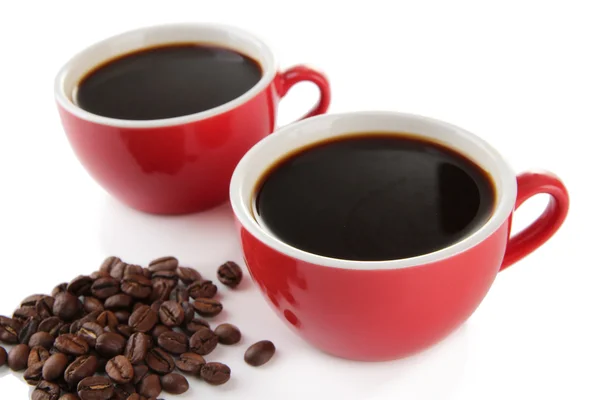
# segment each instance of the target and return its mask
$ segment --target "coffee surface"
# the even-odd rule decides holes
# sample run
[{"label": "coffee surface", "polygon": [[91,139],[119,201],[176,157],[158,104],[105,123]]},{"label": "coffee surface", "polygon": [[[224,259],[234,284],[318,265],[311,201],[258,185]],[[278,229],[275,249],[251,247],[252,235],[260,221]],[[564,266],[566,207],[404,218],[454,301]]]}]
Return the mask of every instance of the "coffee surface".
[{"label": "coffee surface", "polygon": [[487,221],[493,210],[495,194],[493,184],[485,171],[464,156],[444,146],[409,136],[373,133],[356,135],[317,144],[284,157],[267,172],[257,187],[256,200],[257,217],[261,224],[281,240],[294,247],[315,254],[340,259],[370,261],[401,259],[425,254],[441,249],[459,241],[476,230]]},{"label": "coffee surface", "polygon": [[81,108],[95,114],[107,117],[129,120],[151,120],[182,116],[196,113],[211,109],[233,100],[247,92],[261,79],[262,73],[260,65],[254,59],[229,49],[201,44],[184,43],[159,47],[149,48],[127,54],[98,66],[80,80],[75,101]]}]

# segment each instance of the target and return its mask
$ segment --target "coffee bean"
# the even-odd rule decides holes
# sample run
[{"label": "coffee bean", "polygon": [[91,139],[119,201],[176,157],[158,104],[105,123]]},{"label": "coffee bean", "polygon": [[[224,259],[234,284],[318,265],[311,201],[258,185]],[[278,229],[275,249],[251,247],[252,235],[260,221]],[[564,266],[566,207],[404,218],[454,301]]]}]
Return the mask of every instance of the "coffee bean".
[{"label": "coffee bean", "polygon": [[122,261],[113,266],[110,272],[110,276],[120,281],[124,277],[126,268],[127,268],[128,264]]},{"label": "coffee bean", "polygon": [[137,393],[134,393],[130,395],[131,396],[126,399],[128,400],[148,400],[147,398]]},{"label": "coffee bean", "polygon": [[0,341],[7,344],[14,344],[18,343],[18,334],[22,326],[19,322],[5,316],[0,316]]},{"label": "coffee bean", "polygon": [[161,393],[162,389],[159,376],[154,374],[150,373],[143,377],[137,388],[139,393],[140,394],[147,398],[155,398]]},{"label": "coffee bean", "polygon": [[223,308],[222,304],[218,301],[213,299],[207,298],[199,298],[194,301],[193,306],[197,313],[205,317],[212,317],[217,315],[221,312]]},{"label": "coffee bean", "polygon": [[58,336],[60,328],[65,324],[57,317],[50,317],[41,321],[38,327],[38,332],[47,332],[53,336]]},{"label": "coffee bean", "polygon": [[79,275],[70,282],[67,287],[67,291],[74,295],[78,297],[81,296],[86,296],[91,294],[91,288],[93,280],[90,276]]},{"label": "coffee bean", "polygon": [[147,268],[143,268],[142,276],[143,274],[146,278],[151,279],[152,275],[152,271],[151,271]]},{"label": "coffee bean", "polygon": [[5,349],[5,348],[0,346],[0,367],[4,366],[7,362],[8,355],[6,350]]},{"label": "coffee bean", "polygon": [[28,367],[23,374],[23,377],[29,385],[36,386],[42,379],[42,371],[44,362],[39,362],[29,366]]},{"label": "coffee bean", "polygon": [[64,373],[69,363],[68,357],[62,353],[56,353],[49,357],[44,364],[42,371],[42,376],[44,380],[49,381],[54,381],[63,376]]},{"label": "coffee bean", "polygon": [[129,324],[135,331],[140,332],[147,332],[151,330],[158,321],[158,314],[148,306],[141,306],[130,316],[129,320]]},{"label": "coffee bean", "polygon": [[134,373],[134,378],[132,379],[132,383],[136,385],[145,377],[149,370],[147,366],[144,364],[139,364],[137,365],[133,365]]},{"label": "coffee bean", "polygon": [[93,283],[91,287],[91,291],[93,296],[101,300],[106,299],[120,292],[120,285],[119,281],[114,278],[109,276],[110,277],[103,277],[96,279]]},{"label": "coffee bean", "polygon": [[114,392],[113,385],[107,377],[97,376],[82,379],[77,386],[77,391],[81,400],[110,400]]},{"label": "coffee bean", "polygon": [[129,311],[121,309],[121,310],[114,311],[114,313],[118,320],[120,324],[127,324],[131,314]]},{"label": "coffee bean", "polygon": [[55,341],[54,346],[60,351],[68,355],[79,356],[89,353],[89,346],[86,341],[82,338],[73,334],[64,334],[58,336]]},{"label": "coffee bean", "polygon": [[78,396],[76,394],[70,393],[66,393],[62,395],[58,400],[80,400]]},{"label": "coffee bean", "polygon": [[70,333],[76,334],[83,326],[86,322],[94,322],[98,324],[97,320],[101,313],[97,311],[88,314],[72,323],[70,329]]},{"label": "coffee bean", "polygon": [[145,361],[149,368],[155,372],[162,375],[172,372],[175,367],[173,358],[166,352],[159,348],[153,348],[147,352]]},{"label": "coffee bean", "polygon": [[119,384],[114,386],[114,391],[113,396],[110,400],[127,400],[131,395],[136,394],[136,389],[134,385],[130,383],[125,383],[127,384]]},{"label": "coffee bean", "polygon": [[182,266],[178,267],[176,271],[179,278],[184,284],[188,285],[196,281],[198,281],[202,280],[202,277],[200,273],[196,270],[192,268],[188,267],[180,267]]},{"label": "coffee bean", "polygon": [[27,319],[23,326],[19,332],[18,337],[19,343],[28,344],[30,339],[33,335],[33,334],[37,332],[39,325],[41,321],[39,317],[35,316]]},{"label": "coffee bean", "polygon": [[206,355],[213,351],[216,347],[218,343],[218,338],[210,329],[206,328],[201,328],[192,335],[189,340],[189,345],[190,351],[194,352],[201,355]]},{"label": "coffee bean", "polygon": [[150,297],[150,301],[158,301],[156,300],[164,301],[168,300],[173,289],[172,282],[162,279],[152,280],[152,293]]},{"label": "coffee bean", "polygon": [[96,311],[99,312],[105,311],[104,310],[103,302],[94,297],[88,296],[83,298],[83,306],[84,310],[88,313]]},{"label": "coffee bean", "polygon": [[217,287],[209,280],[202,280],[191,283],[188,288],[189,294],[192,298],[196,299],[201,298],[212,298],[216,295],[217,291]]},{"label": "coffee bean", "polygon": [[101,265],[99,269],[100,272],[106,275],[109,275],[112,269],[118,264],[122,262],[120,258],[114,256],[110,256],[105,259]]},{"label": "coffee bean", "polygon": [[114,310],[130,308],[133,303],[132,297],[124,293],[120,293],[110,297],[105,300],[104,305],[105,309]]},{"label": "coffee bean", "polygon": [[96,344],[97,338],[104,333],[103,329],[98,323],[94,322],[85,322],[77,332],[76,335],[84,339],[90,348],[95,348]]},{"label": "coffee bean", "polygon": [[10,351],[8,355],[8,365],[11,370],[15,371],[19,371],[23,370],[27,368],[27,363],[30,351],[30,348],[25,344],[20,344],[13,347]]},{"label": "coffee bean", "polygon": [[164,280],[168,282],[168,284],[174,288],[175,288],[179,280],[179,278],[176,272],[174,271],[170,271],[167,270],[163,271],[159,271],[153,272],[152,277],[152,281],[160,280]]},{"label": "coffee bean", "polygon": [[263,340],[256,343],[250,346],[245,353],[244,358],[246,363],[252,366],[260,366],[268,362],[273,356],[276,350],[275,346],[272,342],[267,340]]},{"label": "coffee bean", "polygon": [[180,371],[194,375],[199,375],[201,368],[206,362],[204,358],[200,355],[195,353],[188,352],[180,355],[179,359],[175,363],[176,366]]},{"label": "coffee bean", "polygon": [[64,334],[66,333],[70,333],[70,329],[71,325],[70,323],[63,323],[63,325],[61,325],[59,330],[58,331],[58,335]]},{"label": "coffee bean", "polygon": [[43,294],[35,294],[27,297],[21,302],[20,307],[34,307],[39,300],[47,296]]},{"label": "coffee bean", "polygon": [[125,278],[130,275],[142,275],[143,273],[143,268],[139,265],[132,264],[128,264],[125,266],[124,273],[124,278]]},{"label": "coffee bean", "polygon": [[97,318],[96,321],[101,327],[106,328],[104,327],[116,328],[119,322],[115,315],[112,311],[106,310],[107,311],[103,311]]},{"label": "coffee bean", "polygon": [[158,338],[158,344],[161,348],[170,353],[175,354],[180,354],[184,353],[188,351],[188,339],[186,335],[179,332],[172,331],[162,333]]},{"label": "coffee bean", "polygon": [[158,314],[160,307],[164,301],[160,300],[156,300],[158,301],[153,301],[151,305],[150,304],[150,308]]},{"label": "coffee bean", "polygon": [[22,306],[16,310],[13,314],[13,319],[18,321],[22,324],[24,324],[29,318],[36,317],[38,316],[37,311],[34,304],[33,306]]},{"label": "coffee bean", "polygon": [[242,279],[243,275],[242,270],[238,264],[232,261],[228,261],[219,267],[217,273],[219,281],[225,285],[229,287],[234,288],[238,286]]},{"label": "coffee bean", "polygon": [[122,354],[125,347],[126,341],[124,337],[119,334],[112,332],[105,332],[97,338],[95,349],[101,355],[108,358],[111,358],[116,356]]},{"label": "coffee bean", "polygon": [[177,258],[170,256],[158,258],[149,263],[148,269],[153,272],[166,270],[170,270],[172,271],[177,269],[179,263]]},{"label": "coffee bean", "polygon": [[133,367],[129,360],[125,356],[119,355],[108,361],[106,365],[105,370],[107,374],[115,383],[120,384],[124,384],[129,382],[133,379],[134,375]]},{"label": "coffee bean", "polygon": [[71,321],[75,319],[82,309],[82,305],[77,297],[68,292],[61,292],[55,296],[55,301],[53,307],[53,315],[54,315],[65,321]]},{"label": "coffee bean", "polygon": [[36,303],[35,307],[37,315],[42,319],[48,318],[53,316],[53,306],[55,301],[54,297],[46,296],[43,298],[39,299]]},{"label": "coffee bean", "polygon": [[172,329],[161,324],[157,324],[152,330],[151,335],[152,333],[152,337],[157,343],[158,339],[158,338],[162,333],[172,331]]},{"label": "coffee bean", "polygon": [[68,384],[73,386],[80,382],[83,379],[87,377],[93,376],[97,370],[98,366],[98,358],[93,355],[85,355],[76,358],[66,369],[64,373],[64,379]]},{"label": "coffee bean", "polygon": [[68,283],[64,282],[64,283],[59,284],[52,289],[51,295],[55,298],[57,294],[64,292],[67,290]]},{"label": "coffee bean", "polygon": [[209,328],[210,330],[210,326],[208,322],[203,319],[199,318],[194,318],[194,319],[185,325],[185,330],[188,335],[192,335],[197,331],[203,328]]},{"label": "coffee bean", "polygon": [[30,349],[27,360],[27,366],[29,367],[39,363],[43,363],[49,359],[50,355],[49,351],[41,346],[37,346]]},{"label": "coffee bean", "polygon": [[185,377],[177,373],[172,373],[165,375],[160,378],[162,389],[168,393],[175,394],[181,394],[186,392],[189,388],[189,383]]},{"label": "coffee bean", "polygon": [[171,327],[178,326],[182,324],[184,320],[184,312],[181,306],[177,302],[173,301],[166,301],[161,304],[159,311],[159,317],[161,322],[166,326]]},{"label": "coffee bean", "polygon": [[184,319],[183,323],[186,324],[190,322],[194,319],[195,315],[195,311],[192,305],[192,304],[187,301],[180,303],[184,313]]},{"label": "coffee bean", "polygon": [[118,333],[127,339],[128,338],[134,333],[133,328],[130,327],[130,326],[123,324],[119,324],[116,329],[116,333]]},{"label": "coffee bean", "polygon": [[61,390],[57,384],[49,382],[45,380],[41,380],[38,384],[32,394],[31,399],[34,400],[58,400]]},{"label": "coffee bean", "polygon": [[121,288],[122,292],[135,298],[140,299],[146,299],[151,295],[152,291],[152,282],[141,274],[137,275],[129,275],[124,278],[121,283]]},{"label": "coffee bean", "polygon": [[178,303],[188,302],[189,300],[189,293],[187,289],[183,287],[176,287],[174,291],[173,292],[175,299]]},{"label": "coffee bean", "polygon": [[230,368],[226,365],[221,363],[215,362],[211,362],[202,366],[201,371],[201,377],[208,383],[212,385],[220,385],[226,383],[230,378],[231,372]]},{"label": "coffee bean", "polygon": [[41,331],[42,332],[37,332],[30,337],[28,344],[31,347],[40,346],[45,348],[49,350],[53,346],[55,338],[49,333]]},{"label": "coffee bean", "polygon": [[223,344],[230,345],[238,343],[241,339],[241,333],[239,329],[235,326],[231,324],[225,323],[216,327],[214,333],[218,336],[219,342]]},{"label": "coffee bean", "polygon": [[147,336],[144,333],[138,332],[131,335],[128,340],[126,345],[124,354],[129,360],[133,364],[138,364],[144,361],[150,346],[150,342]]}]

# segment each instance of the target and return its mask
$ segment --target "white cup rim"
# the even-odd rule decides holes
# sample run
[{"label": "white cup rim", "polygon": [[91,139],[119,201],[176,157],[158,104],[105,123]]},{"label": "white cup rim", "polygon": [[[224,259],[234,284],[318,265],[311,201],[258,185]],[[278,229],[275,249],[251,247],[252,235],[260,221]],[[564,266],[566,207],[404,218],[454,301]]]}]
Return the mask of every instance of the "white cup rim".
[{"label": "white cup rim", "polygon": [[[224,24],[202,23],[174,23],[148,26],[132,30],[112,36],[89,46],[75,55],[61,67],[55,78],[54,88],[56,101],[63,109],[81,119],[102,125],[126,128],[157,128],[185,124],[213,117],[227,112],[247,102],[265,89],[274,80],[278,67],[277,61],[269,45],[261,38],[245,30]],[[113,118],[97,115],[82,109],[74,103],[67,87],[73,85],[73,81],[78,81],[93,68],[115,57],[148,47],[176,42],[195,41],[223,46],[238,51],[255,59],[262,67],[262,77],[252,88],[239,97],[217,107],[197,113],[176,117],[152,120],[130,120]],[[168,39],[180,37],[180,40]],[[96,62],[90,61],[100,57]],[[103,58],[100,54],[107,54]]]},{"label": "white cup rim", "polygon": [[[247,152],[238,164],[233,174],[230,186],[230,200],[234,213],[244,229],[265,245],[287,256],[309,263],[321,266],[346,269],[367,270],[386,270],[413,267],[426,265],[446,259],[468,250],[482,242],[499,229],[508,219],[514,208],[517,192],[516,176],[508,164],[492,146],[477,136],[463,129],[448,123],[434,119],[417,115],[396,112],[376,111],[366,111],[335,114],[327,114],[307,119],[284,127],[263,139]],[[360,261],[331,258],[307,252],[294,247],[282,241],[263,228],[253,216],[254,189],[261,177],[277,160],[296,149],[337,136],[344,136],[352,133],[367,132],[371,129],[375,132],[402,132],[430,138],[458,151],[469,158],[485,170],[492,178],[496,191],[496,201],[494,209],[488,221],[471,234],[458,242],[439,250],[426,254],[403,259],[380,261]]]}]

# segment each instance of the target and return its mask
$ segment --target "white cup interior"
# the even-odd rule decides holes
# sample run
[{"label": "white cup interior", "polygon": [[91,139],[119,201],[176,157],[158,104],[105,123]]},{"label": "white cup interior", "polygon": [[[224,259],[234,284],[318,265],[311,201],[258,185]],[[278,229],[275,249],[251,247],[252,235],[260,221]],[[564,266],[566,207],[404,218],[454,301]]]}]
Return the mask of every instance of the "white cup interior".
[{"label": "white cup interior", "polygon": [[[234,27],[210,24],[170,24],[143,28],[127,32],[108,38],[89,47],[76,55],[62,67],[55,79],[55,97],[62,107],[81,118],[106,125],[128,127],[156,127],[187,123],[195,120],[207,118],[227,111],[252,98],[272,82],[277,68],[275,57],[266,43],[252,34]],[[261,66],[263,74],[261,80],[251,89],[241,96],[218,107],[198,113],[179,117],[147,121],[123,120],[99,116],[88,112],[78,107],[74,101],[77,85],[85,75],[100,65],[110,60],[137,50],[169,44],[171,43],[201,43],[220,46],[234,50],[250,57],[257,61]]]},{"label": "white cup interior", "polygon": [[[315,264],[334,267],[354,269],[390,269],[415,266],[445,258],[471,247],[482,241],[500,227],[513,210],[517,191],[515,174],[506,162],[494,148],[480,138],[460,128],[438,120],[414,115],[390,112],[358,112],[342,114],[332,114],[315,117],[282,128],[255,145],[243,158],[238,165],[233,175],[230,188],[230,197],[234,212],[241,223],[250,233],[270,247],[290,256]],[[486,223],[475,232],[457,243],[443,249],[427,254],[399,260],[383,261],[359,261],[335,259],[306,252],[286,244],[273,235],[255,219],[254,203],[257,186],[268,169],[288,154],[300,148],[336,137],[369,132],[377,133],[386,132],[401,135],[409,134],[427,139],[457,151],[474,162],[489,174],[493,181],[496,192],[496,200],[493,213]]]}]

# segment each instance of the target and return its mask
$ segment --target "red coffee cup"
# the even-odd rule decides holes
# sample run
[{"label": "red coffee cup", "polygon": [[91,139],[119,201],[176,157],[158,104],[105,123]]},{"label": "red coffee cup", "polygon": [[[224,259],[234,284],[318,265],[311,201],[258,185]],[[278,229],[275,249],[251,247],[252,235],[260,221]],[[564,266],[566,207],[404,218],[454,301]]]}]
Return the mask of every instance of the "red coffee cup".
[{"label": "red coffee cup", "polygon": [[[320,90],[320,101],[305,117],[321,114],[327,110],[330,100],[329,83],[323,74],[304,66],[297,66],[280,73],[271,50],[265,43],[249,33],[233,27],[204,24],[177,24],[143,28],[115,36],[93,45],[75,56],[60,70],[55,81],[55,95],[66,134],[78,158],[93,178],[111,194],[125,204],[142,211],[161,214],[178,214],[199,211],[212,207],[226,200],[231,175],[240,158],[258,141],[272,132],[275,126],[278,102],[294,84],[303,81],[313,82]],[[73,93],[82,77],[91,70],[104,62],[132,51],[165,44],[182,42],[202,42],[233,49],[258,61],[263,71],[262,78],[254,87],[238,98],[210,110],[180,117],[156,120],[140,121],[114,119],[96,115],[82,109],[73,101]]]},{"label": "red coffee cup", "polygon": [[[243,157],[233,175],[230,190],[230,199],[237,219],[242,248],[251,275],[276,312],[308,342],[330,354],[355,360],[383,360],[400,358],[422,350],[441,340],[462,324],[476,309],[488,291],[498,272],[506,268],[536,249],[550,238],[564,222],[569,206],[568,192],[562,182],[553,174],[542,172],[527,172],[517,176],[497,151],[480,138],[458,127],[429,118],[392,112],[357,112],[344,114],[320,116],[284,127],[257,144]],[[488,221],[475,232],[457,243],[437,251],[410,258],[390,261],[365,262],[330,258],[312,254],[290,246],[272,234],[253,217],[254,197],[257,183],[269,168],[284,155],[317,142],[358,132],[405,132],[440,143],[465,155],[490,174],[496,190],[496,205]],[[550,194],[550,200],[544,213],[523,231],[510,237],[513,211],[529,198],[540,193]]]}]

